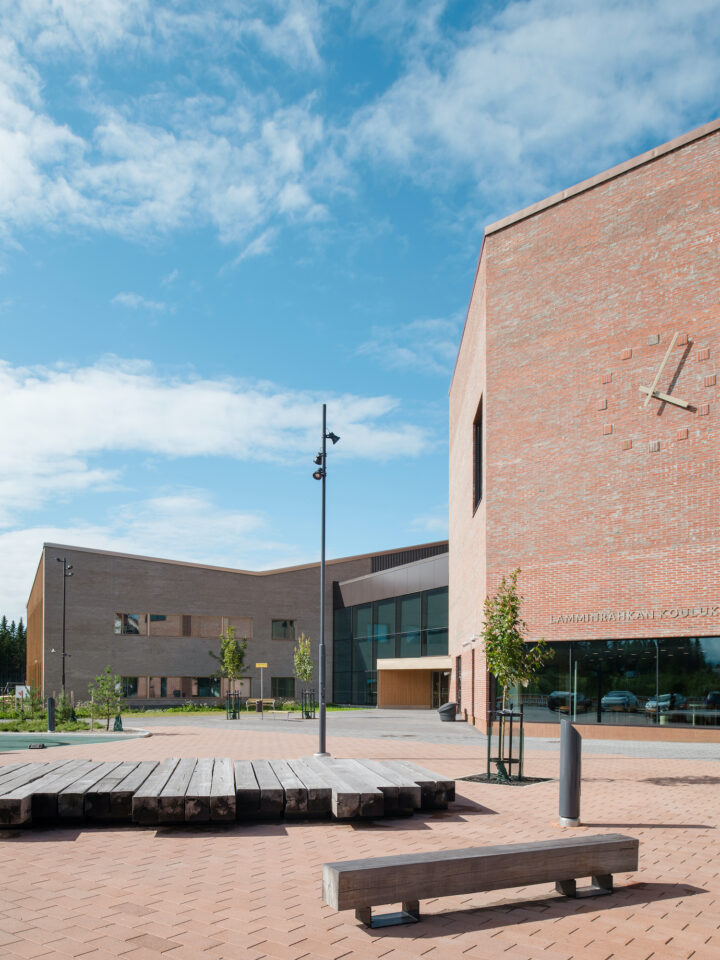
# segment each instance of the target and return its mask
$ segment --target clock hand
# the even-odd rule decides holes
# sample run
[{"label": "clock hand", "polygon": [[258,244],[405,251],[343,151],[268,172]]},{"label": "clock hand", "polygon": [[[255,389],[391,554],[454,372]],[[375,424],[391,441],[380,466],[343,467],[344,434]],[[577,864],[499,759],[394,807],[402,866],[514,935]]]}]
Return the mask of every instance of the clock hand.
[{"label": "clock hand", "polygon": [[640,386],[639,389],[642,393],[648,394],[648,400],[651,395],[664,402],[670,403],[686,409],[690,407],[690,403],[675,397],[659,392],[660,391],[651,392],[650,388],[645,386]]},{"label": "clock hand", "polygon": [[671,342],[667,350],[664,358],[657,372],[648,394],[645,399],[643,406],[647,406],[649,400],[654,393],[660,377],[679,334],[676,332],[673,337]]}]

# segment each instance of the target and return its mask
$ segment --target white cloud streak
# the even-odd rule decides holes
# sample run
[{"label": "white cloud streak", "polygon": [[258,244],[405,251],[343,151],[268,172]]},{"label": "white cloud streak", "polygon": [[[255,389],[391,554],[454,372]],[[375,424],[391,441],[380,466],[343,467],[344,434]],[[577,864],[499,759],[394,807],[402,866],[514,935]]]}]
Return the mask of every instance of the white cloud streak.
[{"label": "white cloud streak", "polygon": [[461,320],[427,319],[393,327],[372,327],[371,339],[358,346],[357,355],[374,358],[385,369],[396,369],[448,377],[456,358],[461,328]]},{"label": "white cloud streak", "polygon": [[165,302],[148,299],[139,294],[131,292],[120,292],[112,298],[111,303],[126,307],[135,310],[142,309],[154,312],[167,312],[168,306]]},{"label": "white cloud streak", "polygon": [[83,368],[16,368],[0,362],[0,387],[6,412],[3,449],[14,470],[5,472],[0,479],[0,526],[8,526],[21,511],[39,507],[45,501],[118,485],[122,479],[118,472],[95,464],[92,459],[106,454],[128,452],[151,454],[170,459],[201,456],[277,462],[308,456],[316,450],[319,404],[325,399],[332,413],[334,429],[343,437],[340,456],[377,460],[419,456],[431,448],[432,438],[425,429],[403,421],[398,416],[398,402],[390,396],[362,397],[350,394],[322,398],[307,391],[284,389],[272,384],[227,380],[179,379],[160,376],[149,364],[113,358],[102,364]]}]

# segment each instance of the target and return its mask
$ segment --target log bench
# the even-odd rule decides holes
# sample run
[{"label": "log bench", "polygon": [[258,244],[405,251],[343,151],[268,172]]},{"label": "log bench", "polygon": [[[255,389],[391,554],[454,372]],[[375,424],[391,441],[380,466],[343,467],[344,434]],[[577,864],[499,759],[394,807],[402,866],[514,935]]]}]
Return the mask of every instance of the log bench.
[{"label": "log bench", "polygon": [[[550,882],[555,882],[557,891],[569,897],[609,894],[613,889],[613,873],[638,870],[639,840],[620,834],[607,834],[565,839],[411,854],[323,864],[323,900],[336,910],[355,909],[357,919],[367,926],[376,927],[419,921],[419,900]],[[401,912],[373,917],[372,906],[397,902],[402,904]],[[576,879],[592,877],[592,886],[577,889]]]}]

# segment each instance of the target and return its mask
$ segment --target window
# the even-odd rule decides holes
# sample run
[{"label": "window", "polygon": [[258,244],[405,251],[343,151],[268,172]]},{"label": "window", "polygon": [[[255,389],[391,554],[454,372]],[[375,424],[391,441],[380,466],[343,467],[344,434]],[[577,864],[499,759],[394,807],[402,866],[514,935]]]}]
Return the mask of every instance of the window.
[{"label": "window", "polygon": [[115,613],[115,634],[137,635],[146,633],[147,614]]},{"label": "window", "polygon": [[272,620],[272,626],[271,635],[273,640],[285,640],[294,642],[295,638],[295,620]]},{"label": "window", "polygon": [[197,697],[220,697],[220,679],[213,677],[196,677],[197,689]]},{"label": "window", "polygon": [[483,493],[483,422],[482,399],[481,398],[473,425],[473,511],[475,511],[482,499]]},{"label": "window", "polygon": [[137,696],[138,690],[138,677],[121,677],[122,695],[126,697],[132,697]]},{"label": "window", "polygon": [[271,682],[271,694],[273,698],[280,698],[293,699],[295,691],[295,679],[292,677],[272,677]]}]

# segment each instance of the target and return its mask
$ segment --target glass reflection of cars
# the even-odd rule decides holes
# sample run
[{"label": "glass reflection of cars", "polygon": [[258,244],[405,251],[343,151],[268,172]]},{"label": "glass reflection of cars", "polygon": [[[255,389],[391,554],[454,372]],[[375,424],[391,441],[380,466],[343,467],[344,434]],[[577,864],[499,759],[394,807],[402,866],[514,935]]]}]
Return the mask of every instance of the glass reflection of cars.
[{"label": "glass reflection of cars", "polygon": [[613,690],[601,698],[601,709],[611,711],[620,711],[635,712],[638,708],[638,699],[631,691]]},{"label": "glass reflection of cars", "polygon": [[705,704],[708,708],[717,710],[720,709],[720,691],[710,691],[706,696],[705,700]]},{"label": "glass reflection of cars", "polygon": [[[661,694],[659,697],[659,707],[660,713],[662,713],[677,709],[683,709],[687,707],[687,699],[681,694],[676,693],[674,694]],[[658,708],[658,704],[654,696],[646,702],[645,707],[646,713],[655,714]]]},{"label": "glass reflection of cars", "polygon": [[571,712],[571,702],[575,701],[574,705],[576,712],[586,712],[590,707],[590,701],[581,693],[572,694],[568,691],[554,691],[548,695],[547,700],[548,709],[565,713]]}]

